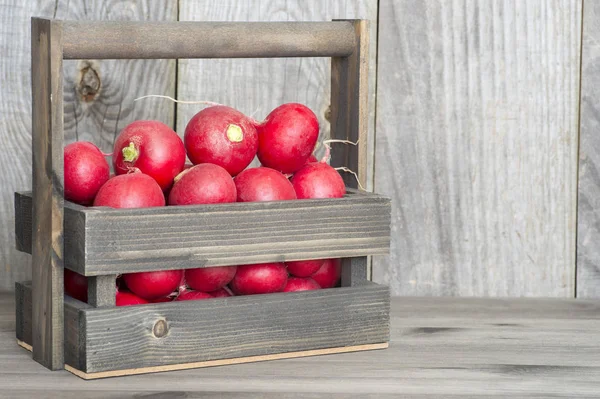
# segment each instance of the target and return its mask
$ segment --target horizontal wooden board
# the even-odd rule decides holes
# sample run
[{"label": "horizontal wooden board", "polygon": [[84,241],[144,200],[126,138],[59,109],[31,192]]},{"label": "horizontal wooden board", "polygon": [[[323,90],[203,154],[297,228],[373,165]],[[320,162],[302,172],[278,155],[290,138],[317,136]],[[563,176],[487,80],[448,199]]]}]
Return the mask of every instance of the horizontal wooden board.
[{"label": "horizontal wooden board", "polygon": [[64,23],[64,59],[123,59],[142,58],[146,59],[177,58],[246,58],[269,57],[319,57],[348,56],[353,52],[355,44],[353,26],[347,22],[257,22],[249,23],[227,22],[191,22],[187,21],[169,22],[109,21],[74,21]]},{"label": "horizontal wooden board", "polygon": [[[390,240],[390,200],[379,195],[353,192],[344,198],[331,199],[266,202],[132,209],[88,208],[65,203],[65,266],[87,276],[139,271],[177,269],[291,260],[362,256],[388,253]],[[31,241],[30,193],[17,193],[15,197],[17,249],[30,253]]]},{"label": "horizontal wooden board", "polygon": [[[67,343],[79,343],[78,350],[66,348],[67,363],[86,373],[172,365],[313,350],[385,343],[389,341],[389,288],[370,282],[361,286],[302,292],[223,298],[208,300],[165,303],[125,307],[93,308],[67,297],[65,301],[65,338]],[[166,323],[166,333],[158,338],[156,324]],[[22,284],[20,291],[24,298],[32,294],[27,284]],[[29,313],[22,306],[17,308],[25,318]],[[69,315],[78,316],[78,322],[69,323]],[[27,334],[23,332],[17,338],[27,343]],[[23,299],[22,304],[31,303]]]}]

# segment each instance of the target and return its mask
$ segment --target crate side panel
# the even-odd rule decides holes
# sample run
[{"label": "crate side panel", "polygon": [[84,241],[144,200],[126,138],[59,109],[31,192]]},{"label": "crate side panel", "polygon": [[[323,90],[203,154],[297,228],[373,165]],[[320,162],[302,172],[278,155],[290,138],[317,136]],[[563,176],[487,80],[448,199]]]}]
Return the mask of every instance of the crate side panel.
[{"label": "crate side panel", "polygon": [[[119,308],[98,308],[85,310],[87,363],[85,371],[89,373],[103,371],[196,362],[336,347],[342,347],[385,342],[389,341],[389,288],[370,283],[362,287],[342,288],[307,292],[223,298],[210,300],[167,303]],[[166,335],[157,339],[152,331],[162,319],[168,327]]]}]

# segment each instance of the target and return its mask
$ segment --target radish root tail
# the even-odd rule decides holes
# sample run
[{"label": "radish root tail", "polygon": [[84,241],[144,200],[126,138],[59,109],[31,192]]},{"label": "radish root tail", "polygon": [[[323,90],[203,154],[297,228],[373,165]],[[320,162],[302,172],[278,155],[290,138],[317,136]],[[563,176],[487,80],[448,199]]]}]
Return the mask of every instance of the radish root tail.
[{"label": "radish root tail", "polygon": [[362,191],[367,191],[362,185],[358,176],[357,173],[346,167],[338,167],[333,169],[340,171],[339,170],[353,174],[356,179],[357,182],[359,187]]},{"label": "radish root tail", "polygon": [[331,157],[331,148],[330,143],[339,143],[350,144],[355,146],[359,144],[359,139],[355,142],[349,141],[350,140],[331,139],[327,139],[329,140],[325,140],[321,143],[325,146],[326,149],[325,154],[321,160],[320,162],[324,163],[328,163]]},{"label": "radish root tail", "polygon": [[[219,103],[215,102],[202,100],[196,101],[177,100],[169,96],[164,95],[160,95],[150,94],[152,95],[147,95],[136,98],[133,100],[134,102],[142,99],[151,98],[160,98],[167,99],[176,103],[181,104],[198,104],[212,106],[224,106],[224,104]],[[258,121],[251,116],[246,116],[255,126],[262,124]],[[254,113],[258,112],[258,108]]]},{"label": "radish root tail", "polygon": [[222,104],[210,101],[190,101],[178,100],[166,95],[158,95],[150,94],[152,95],[147,95],[136,98],[133,100],[134,102],[142,99],[149,98],[160,98],[167,99],[176,103],[185,104],[200,104],[214,106],[219,106],[224,104]]}]

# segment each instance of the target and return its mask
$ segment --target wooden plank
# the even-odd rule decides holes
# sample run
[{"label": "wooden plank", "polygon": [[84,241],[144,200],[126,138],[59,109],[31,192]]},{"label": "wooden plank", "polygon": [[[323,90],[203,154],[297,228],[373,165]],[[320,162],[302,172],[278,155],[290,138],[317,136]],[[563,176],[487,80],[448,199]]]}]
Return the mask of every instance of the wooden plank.
[{"label": "wooden plank", "polygon": [[[104,308],[88,309],[83,312],[86,329],[85,343],[86,351],[86,368],[81,370],[88,373],[235,358],[319,349],[343,347],[387,342],[389,338],[389,300],[387,287],[369,285],[360,287],[343,288],[288,294],[273,294],[261,296],[234,297],[196,302],[170,303],[123,308]],[[166,336],[158,337],[148,333],[161,321],[166,322],[168,329]]]},{"label": "wooden plank", "polygon": [[597,245],[600,236],[598,195],[600,188],[600,175],[598,171],[600,163],[600,139],[597,134],[600,123],[600,112],[597,105],[600,98],[600,90],[597,86],[600,82],[600,48],[598,44],[600,37],[600,25],[597,20],[600,15],[600,5],[596,2],[587,2],[583,8],[583,30],[582,37],[580,114],[579,153],[578,216],[577,221],[577,297],[589,297],[596,298],[600,297],[600,252]]},{"label": "wooden plank", "polygon": [[33,356],[36,361],[53,370],[62,368],[64,364],[63,312],[63,137],[62,23],[33,18],[31,22],[32,30],[32,127],[33,182],[32,239],[32,285],[33,289],[32,336]]},{"label": "wooden plank", "polygon": [[116,296],[116,275],[103,275],[99,276],[91,276],[87,278],[88,288],[88,304],[93,307],[108,306],[115,306]]},{"label": "wooden plank", "polygon": [[14,191],[31,188],[31,82],[29,72],[31,64],[30,46],[31,42],[30,20],[32,13],[29,2],[16,2],[12,0],[0,0],[0,46],[3,54],[0,58],[0,69],[3,75],[0,87],[0,139],[0,166],[4,171],[0,188],[0,261],[0,290],[13,290],[16,281],[31,279],[31,257],[14,250],[15,232],[12,228],[14,221],[14,211],[12,201]]},{"label": "wooden plank", "polygon": [[[181,100],[208,100],[229,105],[259,120],[265,118],[270,111],[283,103],[298,102],[305,104],[315,112],[320,124],[320,141],[330,138],[330,60],[325,58],[291,58],[287,59],[248,59],[198,60],[182,59],[178,61],[178,79],[177,98]],[[306,0],[299,2],[291,2],[283,0],[273,0],[258,2],[241,2],[233,0],[179,0],[179,20],[186,21],[328,21],[334,19],[368,19],[370,23],[369,92],[369,106],[367,153],[367,188],[372,189],[374,144],[375,86],[377,35],[377,0],[360,0],[350,2],[346,0]],[[177,129],[182,135],[188,122],[203,106],[189,104],[177,104]],[[315,151],[319,160],[324,154],[324,145],[319,145]],[[335,149],[345,144],[331,144]],[[258,165],[257,159],[252,165]]]},{"label": "wooden plank", "polygon": [[[66,267],[85,275],[116,274],[125,272],[174,269],[306,259],[314,259],[361,256],[388,253],[390,238],[390,200],[374,194],[350,193],[345,198],[293,201],[245,203],[119,210],[115,209],[71,207],[70,203],[66,203],[65,228]],[[26,232],[30,228],[25,224],[29,216],[16,214],[17,223],[22,223]],[[27,193],[20,193],[15,200],[26,201]],[[27,250],[31,245],[25,240],[19,247]],[[18,204],[16,208],[27,212],[27,206]],[[29,236],[23,232],[22,237],[26,240]]]},{"label": "wooden plank", "polygon": [[[387,343],[389,339],[389,288],[366,282],[361,286],[313,291],[238,297],[201,301],[191,301],[115,308],[93,308],[67,297],[64,311],[73,317],[66,317],[70,324],[65,323],[68,343],[79,343],[64,352],[70,354],[68,364],[81,371],[88,373],[122,370],[123,375],[144,372],[163,371],[252,361],[269,360],[268,355],[319,350],[326,350],[308,354],[297,353],[288,355],[293,357],[340,352],[371,349],[376,347],[356,347],[364,345]],[[166,323],[166,335],[156,336],[153,332],[157,323]],[[213,364],[212,360],[236,359]],[[149,368],[149,370],[136,372],[128,369]],[[108,377],[109,373],[98,375],[94,378]],[[31,293],[24,285],[25,296]]]},{"label": "wooden plank", "polygon": [[[422,399],[446,397],[455,398],[594,398],[600,391],[600,361],[598,357],[600,338],[599,302],[595,300],[540,299],[520,298],[516,299],[413,297],[392,298],[391,317],[391,341],[388,349],[374,351],[237,365],[104,380],[86,381],[74,377],[66,371],[50,372],[31,361],[30,354],[16,345],[13,336],[12,295],[0,292],[0,389],[6,397],[17,398],[52,398],[63,391],[67,398],[122,398],[125,391],[129,396],[148,397],[180,396],[222,399],[265,397],[270,398],[342,398],[347,399],[412,397]],[[161,387],[177,386],[177,390],[158,389],[157,384]]]},{"label": "wooden plank", "polygon": [[152,23],[133,21],[105,21],[92,23],[76,21],[65,23],[65,38],[64,55],[65,59],[93,58],[102,59],[142,58],[147,59],[176,58],[246,58],[285,57],[317,57],[348,56],[354,49],[353,29],[350,24],[342,22],[260,22],[246,23],[224,22],[162,22]]},{"label": "wooden plank", "polygon": [[420,2],[399,0],[381,3],[379,53],[378,76],[376,180],[375,190],[393,198],[393,237],[389,259],[377,258],[373,268],[375,281],[389,283],[395,295],[522,296],[569,297],[574,296],[577,171],[577,149],[581,21],[582,1],[554,0],[545,2],[453,1],[431,0]]},{"label": "wooden plank", "polygon": [[369,48],[368,21],[364,20],[353,21],[356,39],[356,48],[351,56],[343,57],[334,57],[331,61],[331,138],[358,143],[358,145],[337,145],[332,148],[330,164],[334,167],[346,167],[355,172],[357,176],[340,170],[346,186],[355,188],[360,186],[365,187],[367,179],[367,151],[368,117],[368,52]]},{"label": "wooden plank", "polygon": [[342,263],[341,286],[345,287],[363,285],[367,280],[367,275],[368,257],[360,257],[346,258],[342,259]]}]

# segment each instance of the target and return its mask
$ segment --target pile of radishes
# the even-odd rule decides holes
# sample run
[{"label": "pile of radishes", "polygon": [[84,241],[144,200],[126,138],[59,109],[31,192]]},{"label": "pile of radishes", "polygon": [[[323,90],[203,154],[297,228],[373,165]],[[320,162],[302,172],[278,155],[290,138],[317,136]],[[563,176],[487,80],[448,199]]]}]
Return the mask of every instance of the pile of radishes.
[{"label": "pile of radishes", "polygon": [[[183,140],[168,126],[158,121],[135,121],[124,128],[115,141],[112,158],[115,175],[111,177],[106,155],[90,142],[76,142],[65,146],[64,162],[65,199],[82,205],[127,208],[262,201],[274,201],[317,198],[339,198],[345,195],[345,185],[337,170],[328,165],[326,158],[319,162],[312,154],[318,140],[319,124],[313,112],[303,104],[289,103],[275,108],[263,122],[258,122],[234,109],[223,105],[212,106],[199,111],[187,124]],[[124,274],[117,279],[117,306],[169,301],[308,290],[334,287],[339,282],[341,269],[338,258],[289,262],[201,268]],[[87,302],[87,280],[83,276],[65,269],[65,291],[74,298]],[[247,168],[256,156],[260,162],[261,167]]]}]

